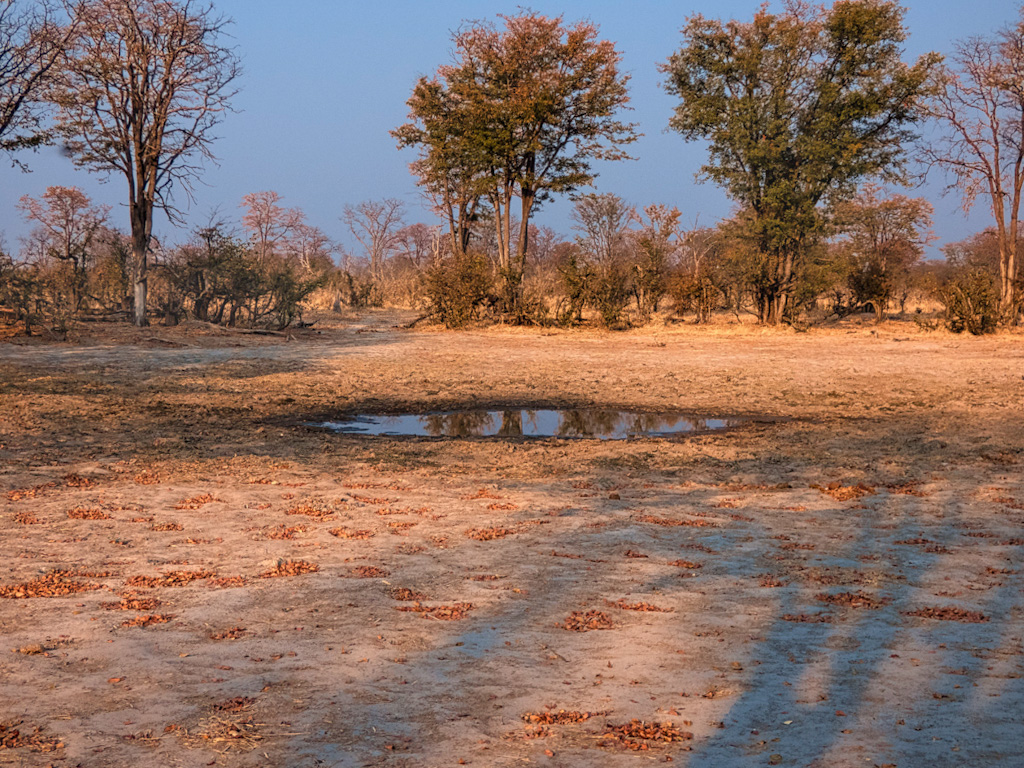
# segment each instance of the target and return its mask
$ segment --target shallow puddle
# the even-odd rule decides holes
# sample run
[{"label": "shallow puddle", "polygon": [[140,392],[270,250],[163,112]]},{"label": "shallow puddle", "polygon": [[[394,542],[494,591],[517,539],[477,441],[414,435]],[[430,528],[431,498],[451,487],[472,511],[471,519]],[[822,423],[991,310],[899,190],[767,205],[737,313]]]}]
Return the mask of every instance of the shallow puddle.
[{"label": "shallow puddle", "polygon": [[511,409],[499,410],[460,411],[394,415],[361,415],[342,420],[320,422],[309,425],[339,433],[378,436],[467,437],[538,437],[591,438],[615,440],[646,436],[661,437],[724,429],[746,423],[745,419],[699,418],[679,413],[646,413],[617,410],[580,409],[536,410]]}]

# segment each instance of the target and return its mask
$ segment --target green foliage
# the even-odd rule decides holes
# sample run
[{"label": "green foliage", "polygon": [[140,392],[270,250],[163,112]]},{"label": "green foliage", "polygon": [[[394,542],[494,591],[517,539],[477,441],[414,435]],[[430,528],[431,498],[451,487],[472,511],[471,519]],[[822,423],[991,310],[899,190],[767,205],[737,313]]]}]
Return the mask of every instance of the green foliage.
[{"label": "green foliage", "polygon": [[492,282],[490,266],[486,257],[470,253],[457,255],[439,260],[428,269],[425,280],[426,292],[433,315],[448,328],[460,328],[471,322],[491,296]]},{"label": "green foliage", "polygon": [[590,297],[593,307],[598,313],[604,326],[610,329],[621,329],[626,327],[625,311],[631,298],[631,288],[629,274],[624,265],[618,262],[614,262],[601,268],[591,279]]},{"label": "green foliage", "polygon": [[[535,207],[554,194],[571,192],[593,181],[592,161],[626,158],[622,146],[637,139],[634,126],[617,120],[617,113],[628,101],[627,76],[618,70],[621,56],[610,41],[599,40],[597,27],[587,21],[565,26],[561,17],[550,18],[526,10],[515,16],[500,16],[504,29],[482,21],[467,26],[454,35],[455,63],[438,68],[437,78],[420,80],[409,103],[412,122],[393,131],[401,146],[419,146],[422,155],[412,169],[436,200],[449,224],[453,252],[464,252],[468,246],[467,226],[476,212],[477,200],[486,199],[494,216],[502,309],[512,320],[529,315],[522,308],[524,272],[529,245],[530,219]],[[518,227],[512,227],[512,205],[518,199]]]},{"label": "green foliage", "polygon": [[668,77],[666,89],[681,100],[669,125],[688,139],[710,142],[710,157],[702,174],[719,184],[750,213],[749,228],[765,261],[757,275],[762,322],[780,322],[808,245],[823,230],[819,204],[848,197],[859,181],[876,175],[893,181],[902,179],[905,145],[914,137],[909,129],[919,117],[919,103],[938,56],[928,54],[911,67],[902,62],[900,45],[905,38],[902,8],[887,0],[845,0],[827,9],[792,2],[783,13],[773,14],[763,7],[750,22],[722,22],[694,15],[683,30],[684,46],[661,67]]},{"label": "green foliage", "polygon": [[966,332],[977,335],[995,332],[1001,317],[999,288],[996,277],[989,272],[976,268],[971,268],[961,271],[955,272],[939,292],[939,297],[945,307],[946,328],[956,333]]},{"label": "green foliage", "polygon": [[567,326],[581,323],[583,318],[582,313],[589,300],[591,285],[594,275],[591,268],[582,257],[578,249],[574,248],[558,268],[559,277],[564,296],[559,305],[556,315],[556,319],[559,324]]},{"label": "green foliage", "polygon": [[300,315],[300,303],[314,291],[326,284],[329,274],[326,270],[313,271],[291,260],[271,254],[260,258],[249,244],[224,235],[216,229],[200,231],[197,241],[172,253],[158,268],[159,280],[154,290],[159,305],[170,323],[183,313],[203,321],[233,325],[245,322],[250,326],[269,325],[282,330]]}]

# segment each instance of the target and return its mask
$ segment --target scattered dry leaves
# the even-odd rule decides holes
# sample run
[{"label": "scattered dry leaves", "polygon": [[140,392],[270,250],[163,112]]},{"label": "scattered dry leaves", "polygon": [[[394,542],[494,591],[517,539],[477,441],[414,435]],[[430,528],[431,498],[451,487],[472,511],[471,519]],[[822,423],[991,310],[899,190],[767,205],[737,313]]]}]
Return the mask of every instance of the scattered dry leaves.
[{"label": "scattered dry leaves", "polygon": [[259,575],[263,578],[290,577],[316,572],[319,571],[319,566],[315,564],[300,560],[291,560],[280,562],[272,568]]},{"label": "scattered dry leaves", "polygon": [[176,617],[170,614],[148,614],[146,615],[141,615],[133,619],[122,622],[120,626],[125,628],[134,627],[147,627],[153,625],[168,623]]},{"label": "scattered dry leaves", "polygon": [[907,616],[913,616],[943,621],[954,621],[964,623],[983,623],[988,622],[990,618],[979,612],[971,611],[955,607],[924,607],[919,609],[902,612]]},{"label": "scattered dry leaves", "polygon": [[19,584],[0,586],[0,597],[13,599],[46,598],[62,597],[68,595],[101,589],[101,585],[85,582],[76,581],[74,572],[62,570],[54,570],[29,581]]},{"label": "scattered dry leaves", "polygon": [[607,630],[615,628],[615,624],[607,614],[597,610],[590,610],[585,612],[577,611],[572,613],[561,626],[565,629],[578,632],[583,632],[597,630]]},{"label": "scattered dry leaves", "polygon": [[401,606],[396,608],[396,610],[407,612],[413,612],[421,614],[423,618],[429,618],[439,620],[451,621],[464,619],[470,610],[474,608],[473,603],[463,602],[450,605],[427,606],[417,602],[410,606]]},{"label": "scattered dry leaves", "polygon": [[878,598],[863,592],[842,592],[834,594],[820,593],[815,596],[817,600],[831,604],[844,606],[854,608],[876,609],[890,602],[890,598]]},{"label": "scattered dry leaves", "polygon": [[620,746],[633,751],[646,751],[657,745],[689,741],[693,739],[693,734],[679,729],[671,722],[659,723],[655,722],[649,723],[636,719],[621,725],[607,724],[598,745],[602,747]]},{"label": "scattered dry leaves", "polygon": [[67,518],[81,520],[102,520],[111,519],[110,516],[101,510],[97,509],[79,507],[67,511]]},{"label": "scattered dry leaves", "polygon": [[202,570],[198,571],[176,571],[156,576],[146,576],[140,575],[129,578],[125,583],[127,587],[134,588],[183,587],[197,580],[213,578],[217,575],[214,571]]}]

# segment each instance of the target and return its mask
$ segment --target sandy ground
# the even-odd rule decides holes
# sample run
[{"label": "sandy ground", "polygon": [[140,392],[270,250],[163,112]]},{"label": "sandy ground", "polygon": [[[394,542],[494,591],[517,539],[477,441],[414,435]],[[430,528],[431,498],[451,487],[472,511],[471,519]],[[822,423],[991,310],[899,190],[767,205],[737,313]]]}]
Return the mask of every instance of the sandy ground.
[{"label": "sandy ground", "polygon": [[[1024,337],[964,338],[891,326],[853,325],[801,334],[733,327],[656,329],[623,334],[499,328],[459,333],[394,330],[397,315],[377,312],[328,329],[266,339],[199,328],[90,331],[71,343],[5,343],[0,356],[0,765],[39,766],[640,766],[653,761],[697,768],[740,766],[1018,766],[1024,739],[1024,529]],[[729,432],[623,442],[487,439],[381,439],[323,434],[302,423],[349,413],[497,405],[614,406],[761,419]]]}]

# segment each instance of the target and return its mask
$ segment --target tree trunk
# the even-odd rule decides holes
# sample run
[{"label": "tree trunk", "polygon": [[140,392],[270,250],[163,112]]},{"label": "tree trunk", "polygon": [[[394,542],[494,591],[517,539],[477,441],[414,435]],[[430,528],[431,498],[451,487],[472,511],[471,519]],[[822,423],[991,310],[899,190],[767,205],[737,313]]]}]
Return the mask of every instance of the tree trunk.
[{"label": "tree trunk", "polygon": [[148,326],[147,313],[147,295],[148,285],[146,248],[141,249],[141,255],[137,247],[134,251],[135,262],[134,277],[134,324],[138,327]]},{"label": "tree trunk", "polygon": [[134,284],[134,323],[138,328],[148,325],[147,315],[148,269],[148,252],[151,239],[152,225],[152,205],[142,201],[133,200],[131,204],[131,226]]}]

